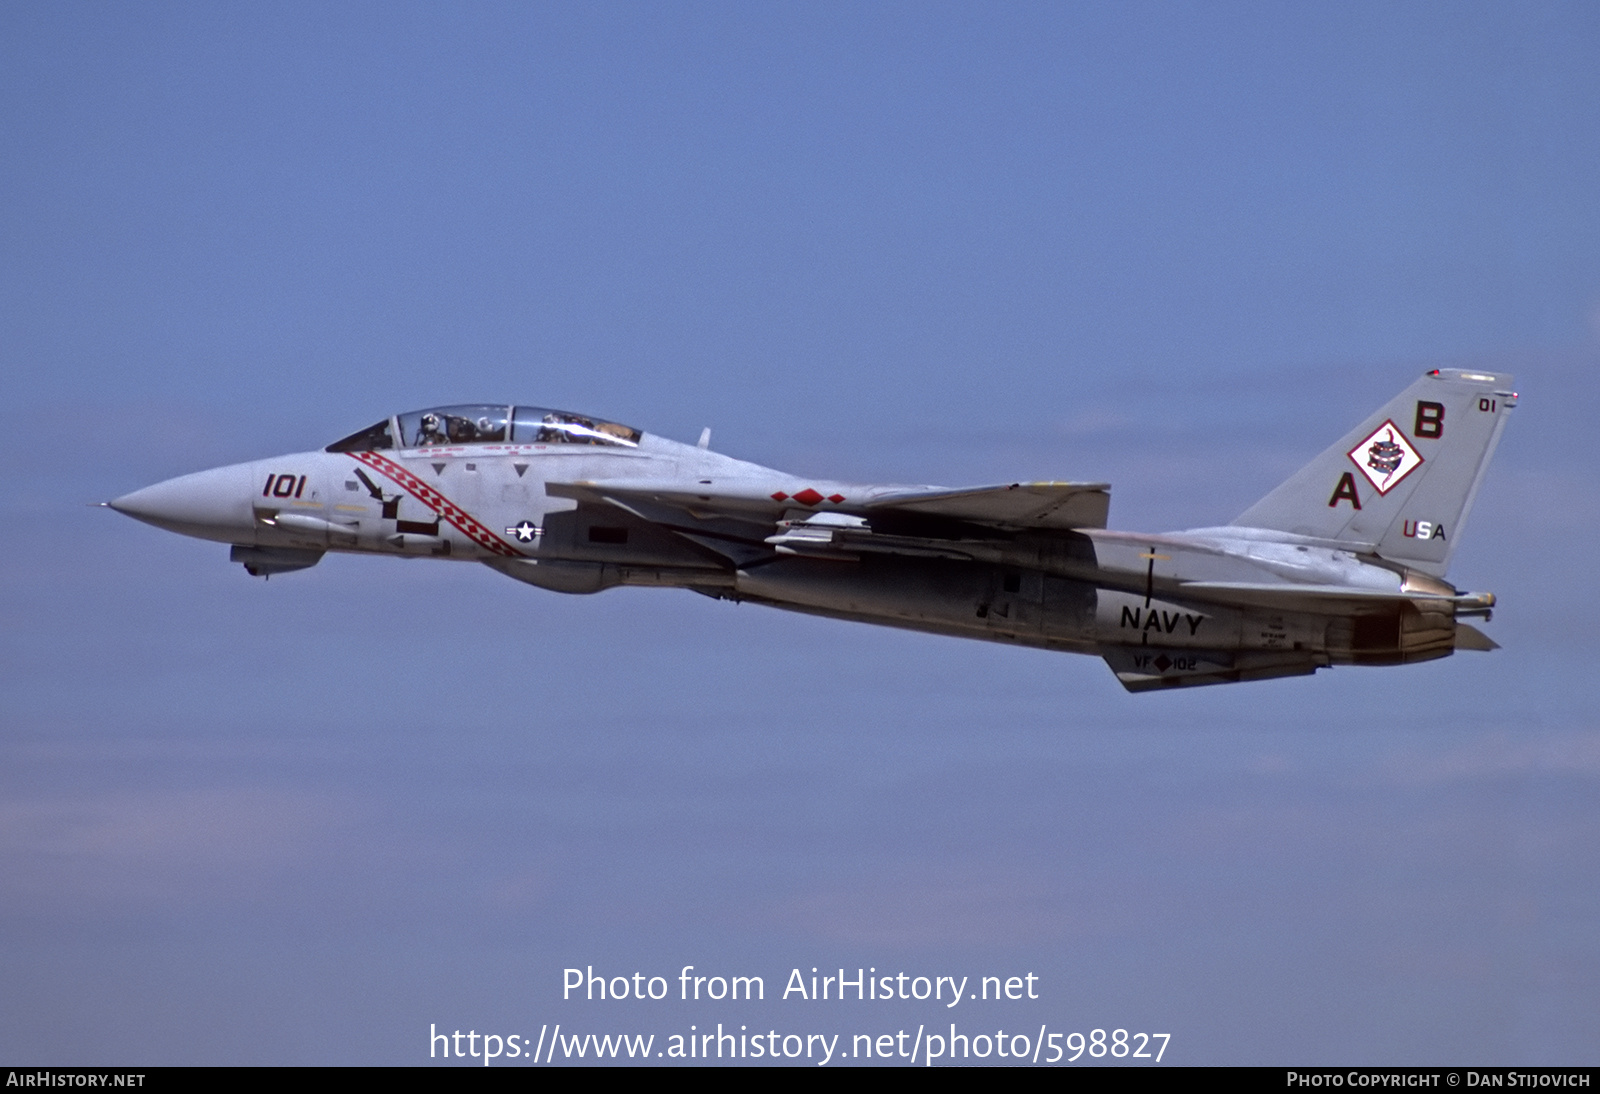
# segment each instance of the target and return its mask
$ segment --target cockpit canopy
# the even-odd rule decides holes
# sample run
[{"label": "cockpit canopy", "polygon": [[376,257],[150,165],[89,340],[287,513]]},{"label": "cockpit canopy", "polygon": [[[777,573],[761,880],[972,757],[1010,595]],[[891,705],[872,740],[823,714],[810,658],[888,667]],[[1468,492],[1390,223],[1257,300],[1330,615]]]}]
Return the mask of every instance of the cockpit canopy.
[{"label": "cockpit canopy", "polygon": [[327,446],[327,452],[348,452],[472,445],[519,445],[574,444],[636,447],[642,435],[638,430],[620,424],[548,408],[488,404],[447,406],[402,414],[380,422]]}]

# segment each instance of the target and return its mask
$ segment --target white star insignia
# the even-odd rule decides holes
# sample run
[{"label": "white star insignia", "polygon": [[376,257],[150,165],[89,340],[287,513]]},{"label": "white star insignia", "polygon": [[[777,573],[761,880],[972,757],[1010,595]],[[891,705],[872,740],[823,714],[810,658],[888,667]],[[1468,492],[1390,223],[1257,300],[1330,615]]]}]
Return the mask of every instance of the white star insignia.
[{"label": "white star insignia", "polygon": [[530,521],[524,520],[516,525],[505,529],[506,534],[514,536],[519,542],[530,542],[543,533],[543,529]]}]

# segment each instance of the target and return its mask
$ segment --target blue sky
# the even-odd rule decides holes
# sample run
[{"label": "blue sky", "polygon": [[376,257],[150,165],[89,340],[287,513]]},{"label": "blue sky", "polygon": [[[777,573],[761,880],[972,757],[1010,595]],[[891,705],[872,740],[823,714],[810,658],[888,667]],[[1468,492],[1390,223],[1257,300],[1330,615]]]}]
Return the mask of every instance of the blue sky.
[{"label": "blue sky", "polygon": [[[919,1004],[864,1011],[561,1002],[561,969],[728,969],[780,982],[798,966],[1040,974],[1042,999],[1003,1011],[1018,1028],[1162,1030],[1185,1063],[1596,1063],[1600,999],[1600,739],[1591,661],[1600,353],[1600,16],[1588,5],[340,5],[9,5],[0,15],[0,382],[17,428],[0,504],[12,534],[0,581],[0,958],[0,1051],[13,1063],[424,1063],[428,1024],[536,1036],[540,1025],[666,1034],[721,1021],[853,1034],[945,1019]],[[1161,530],[1227,521],[1425,369],[1458,364],[1516,372],[1523,395],[1450,576],[1500,595],[1495,654],[1174,695],[1126,696],[1101,662],[883,630],[638,589],[573,599],[522,587],[476,567],[337,557],[263,585],[224,553],[86,506],[177,473],[322,445],[396,409],[492,398],[589,410],[763,463],[838,477],[963,484],[1031,476],[1112,481],[1112,526]]]}]

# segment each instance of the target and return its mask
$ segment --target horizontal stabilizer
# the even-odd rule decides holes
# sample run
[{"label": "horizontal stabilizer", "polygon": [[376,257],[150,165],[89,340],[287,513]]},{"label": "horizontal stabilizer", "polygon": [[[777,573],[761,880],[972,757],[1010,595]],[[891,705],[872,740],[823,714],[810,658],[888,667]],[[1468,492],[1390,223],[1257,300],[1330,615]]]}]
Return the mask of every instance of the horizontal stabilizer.
[{"label": "horizontal stabilizer", "polygon": [[1494,606],[1493,594],[1468,594],[1449,596],[1429,593],[1379,590],[1333,585],[1260,584],[1237,582],[1184,582],[1178,588],[1179,593],[1210,601],[1239,606],[1292,611],[1321,612],[1359,610],[1364,604],[1373,608],[1404,603],[1432,602],[1453,604],[1459,611],[1472,612],[1482,611]]},{"label": "horizontal stabilizer", "polygon": [[1467,650],[1489,652],[1500,648],[1499,644],[1472,625],[1458,622],[1455,629],[1455,648],[1459,650]]}]

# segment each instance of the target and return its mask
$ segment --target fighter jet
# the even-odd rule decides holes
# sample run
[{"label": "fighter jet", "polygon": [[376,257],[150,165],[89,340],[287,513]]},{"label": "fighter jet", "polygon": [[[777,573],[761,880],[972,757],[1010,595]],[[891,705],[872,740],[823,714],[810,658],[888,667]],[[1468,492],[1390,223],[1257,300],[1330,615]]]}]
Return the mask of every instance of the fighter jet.
[{"label": "fighter jet", "polygon": [[1516,396],[1506,375],[1442,369],[1429,372],[1227,525],[1157,534],[1108,531],[1109,484],[1099,482],[1017,482],[965,488],[865,484],[791,475],[709,450],[709,429],[691,446],[585,414],[512,404],[455,405],[394,415],[318,450],[225,467],[165,481],[105,503],[121,513],[174,532],[230,544],[230,559],[261,578],[312,567],[329,551],[473,561],[540,589],[589,594],[620,585],[666,587],[822,616],[1102,657],[1129,692],[1305,675],[1333,665],[1398,665],[1497,647],[1463,618],[1490,616],[1493,594],[1461,592],[1443,578]]}]

